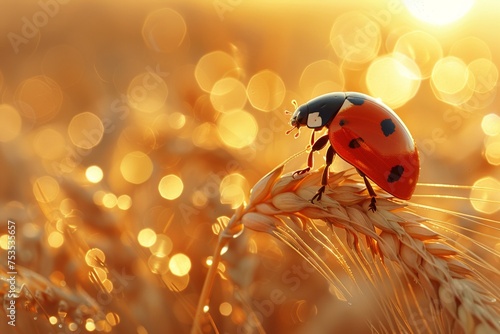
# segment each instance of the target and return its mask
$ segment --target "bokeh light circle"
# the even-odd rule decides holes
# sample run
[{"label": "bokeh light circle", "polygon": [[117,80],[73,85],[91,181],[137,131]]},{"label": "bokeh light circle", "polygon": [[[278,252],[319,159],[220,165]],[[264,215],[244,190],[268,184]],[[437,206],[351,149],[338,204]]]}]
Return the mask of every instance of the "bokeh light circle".
[{"label": "bokeh light circle", "polygon": [[103,172],[101,168],[99,166],[93,165],[94,166],[89,166],[86,170],[85,174],[87,179],[92,183],[98,183],[102,180],[103,176]]},{"label": "bokeh light circle", "polygon": [[481,123],[481,126],[484,133],[489,136],[495,136],[500,134],[500,116],[494,113],[491,113],[484,116]]},{"label": "bokeh light circle", "polygon": [[120,166],[120,170],[122,175],[125,180],[133,184],[139,184],[143,183],[149,179],[152,173],[153,169],[153,164],[149,156],[144,153],[140,151],[135,151],[129,153],[124,156],[121,162]]},{"label": "bokeh light circle", "polygon": [[475,92],[482,93],[486,93],[492,90],[497,86],[498,82],[499,75],[497,66],[490,60],[485,58],[478,58],[469,63],[467,68],[470,74],[474,76],[474,82],[475,84],[473,88]]},{"label": "bokeh light circle", "polygon": [[19,110],[23,116],[37,122],[45,122],[51,119],[58,114],[61,108],[63,100],[63,93],[59,85],[52,79],[47,76],[39,75],[24,80],[17,88],[15,94],[15,98],[19,106]]},{"label": "bokeh light circle", "polygon": [[97,145],[98,145],[102,138],[104,133],[104,126],[102,122],[99,117],[94,114],[90,112],[84,112],[74,116],[71,120],[68,126],[68,134],[70,139],[75,146],[85,149],[91,149]]},{"label": "bokeh light circle", "polygon": [[220,198],[221,204],[230,204],[233,209],[238,207],[243,204],[246,198],[246,194],[250,191],[249,185],[245,177],[238,173],[233,173],[225,176],[222,180],[219,187]]},{"label": "bokeh light circle", "polygon": [[471,97],[473,93],[474,82],[469,82],[475,78],[470,74],[466,64],[459,58],[449,56],[441,59],[434,66],[431,77],[431,86],[434,91],[436,97],[444,102],[454,105],[459,105],[466,102]]},{"label": "bokeh light circle", "polygon": [[168,8],[163,8],[150,13],[145,20],[142,30],[142,36],[147,46],[154,51],[166,53],[173,51],[181,45],[186,35],[186,24],[184,18],[175,10]]},{"label": "bokeh light circle", "polygon": [[490,48],[486,42],[477,37],[470,36],[468,37],[462,38],[454,42],[449,51],[448,55],[459,58],[467,64],[471,62],[476,59],[481,58],[492,59],[492,53]]},{"label": "bokeh light circle", "polygon": [[169,264],[169,268],[172,273],[177,276],[183,276],[188,274],[191,268],[191,263],[190,258],[186,255],[182,253],[177,253],[170,258]]},{"label": "bokeh light circle", "polygon": [[377,56],[381,45],[381,31],[379,25],[373,20],[367,16],[358,12],[352,11],[339,16],[335,21],[330,32],[330,43],[334,50],[337,57],[344,61],[343,65],[349,68],[358,68],[360,65],[370,61]]},{"label": "bokeh light circle", "polygon": [[223,142],[227,145],[234,148],[242,148],[253,143],[256,137],[258,130],[258,126],[254,117],[249,112],[242,110],[235,110],[228,113],[222,114],[217,120],[217,130]]},{"label": "bokeh light circle", "polygon": [[393,108],[399,107],[403,105],[415,96],[420,86],[420,71],[417,65],[410,59],[402,55],[396,57],[392,56],[383,56],[376,59],[371,63],[367,71],[366,78],[366,83],[369,91],[372,96],[382,99],[387,105]]},{"label": "bokeh light circle", "polygon": [[319,60],[309,64],[302,72],[299,83],[301,90],[307,98],[313,98],[317,96],[331,92],[339,91],[343,91],[345,86],[345,78],[343,72],[338,65],[328,60],[324,59],[323,60]]},{"label": "bokeh light circle", "polygon": [[282,103],[284,99],[286,91],[285,85],[281,77],[274,72],[269,70],[264,70],[252,76],[247,86],[247,92],[249,101],[252,105],[255,108],[262,111],[271,111],[277,109]]},{"label": "bokeh light circle", "polygon": [[143,112],[154,112],[160,109],[164,105],[168,95],[168,87],[164,80],[157,74],[151,71],[147,71],[139,74],[132,79],[128,87],[127,96],[129,105]]},{"label": "bokeh light circle", "polygon": [[156,243],[157,239],[157,235],[155,231],[153,229],[149,228],[145,228],[138,232],[137,239],[139,243],[142,247],[150,247]]},{"label": "bokeh light circle", "polygon": [[213,51],[202,56],[196,65],[195,70],[195,78],[198,84],[203,91],[210,93],[215,83],[224,77],[231,76],[235,77],[238,72],[238,67],[236,61],[228,54],[222,51]]},{"label": "bokeh light circle", "polygon": [[159,192],[162,197],[169,200],[173,200],[179,197],[182,193],[184,186],[181,178],[174,174],[170,174],[163,177],[160,181],[158,187]]},{"label": "bokeh light circle", "polygon": [[235,109],[239,109],[243,108],[247,100],[246,89],[244,85],[238,80],[232,77],[227,77],[219,80],[215,83],[210,93],[210,100],[214,109],[220,112],[226,112]]},{"label": "bokeh light circle", "polygon": [[500,183],[497,179],[488,176],[480,179],[475,182],[472,189],[470,193],[470,201],[475,210],[485,213],[490,214],[497,212],[500,208],[498,204],[500,201]]},{"label": "bokeh light circle", "polygon": [[167,257],[170,253],[171,252],[173,247],[173,243],[172,241],[167,235],[163,234],[158,234],[156,237],[156,242],[149,247],[150,250],[152,254],[158,257]]},{"label": "bokeh light circle", "polygon": [[417,30],[413,30],[401,36],[397,41],[394,47],[394,54],[396,55],[400,54],[412,59],[420,69],[422,79],[429,78],[435,63],[442,58],[443,54],[441,45],[435,37],[428,33]]}]

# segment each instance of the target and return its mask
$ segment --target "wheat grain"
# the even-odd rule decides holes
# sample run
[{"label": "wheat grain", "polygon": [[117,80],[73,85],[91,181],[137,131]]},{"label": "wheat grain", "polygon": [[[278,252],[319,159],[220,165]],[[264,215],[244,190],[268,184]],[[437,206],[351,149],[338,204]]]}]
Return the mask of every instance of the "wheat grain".
[{"label": "wheat grain", "polygon": [[[20,309],[18,311],[24,310],[33,314],[35,320],[40,314],[48,319],[55,316],[58,322],[67,323],[72,323],[82,327],[87,319],[91,319],[96,323],[100,321],[106,322],[105,315],[96,301],[81,289],[73,290],[63,286],[57,285],[29,269],[18,265],[15,285],[16,303]],[[6,280],[10,277],[5,270],[0,265],[0,281],[2,284],[0,292],[0,296],[6,299],[10,283]]]},{"label": "wheat grain", "polygon": [[[409,291],[398,286],[411,288],[407,295],[397,296],[385,303],[383,312],[389,324],[381,330],[392,332],[495,333],[500,332],[500,308],[495,298],[499,295],[499,286],[485,278],[476,267],[488,267],[467,253],[452,246],[450,239],[430,228],[430,221],[411,211],[405,202],[400,201],[377,189],[377,212],[369,211],[370,199],[361,182],[352,171],[331,174],[329,184],[321,201],[313,204],[309,201],[317,191],[322,171],[312,172],[298,179],[289,174],[283,175],[283,164],[264,177],[253,188],[248,205],[239,209],[231,219],[220,240],[233,237],[235,231],[241,231],[241,227],[271,234],[284,242],[298,252],[335,287],[338,298],[349,300],[355,292],[340,281],[330,266],[305,243],[293,227],[297,226],[335,256],[353,282],[359,280],[336,249],[331,239],[316,227],[315,220],[321,220],[333,227],[346,230],[346,244],[351,251],[348,256],[372,284],[372,293],[378,294],[377,285],[388,279],[394,286],[394,290]],[[419,305],[411,287],[413,280],[419,284],[426,296],[427,304],[431,306],[426,315]],[[421,319],[419,326],[401,317],[402,308],[414,308]],[[490,273],[498,278],[500,274],[498,270],[489,267]],[[403,278],[394,277],[398,271],[403,271]],[[203,305],[209,302],[206,294]]]}]

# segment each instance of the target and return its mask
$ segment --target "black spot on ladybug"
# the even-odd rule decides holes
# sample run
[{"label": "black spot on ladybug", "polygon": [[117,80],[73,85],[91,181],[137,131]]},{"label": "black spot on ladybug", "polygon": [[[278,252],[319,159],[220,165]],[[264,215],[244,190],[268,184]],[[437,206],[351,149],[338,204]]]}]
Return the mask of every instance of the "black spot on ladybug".
[{"label": "black spot on ladybug", "polygon": [[392,167],[389,175],[387,179],[388,182],[391,183],[398,181],[401,177],[404,171],[404,167],[400,165],[397,165]]},{"label": "black spot on ladybug", "polygon": [[358,148],[359,148],[364,141],[361,137],[359,137],[354,139],[353,139],[349,142],[348,146],[353,149]]},{"label": "black spot on ladybug", "polygon": [[346,123],[347,122],[343,119],[342,118],[339,122],[339,126],[344,126]]},{"label": "black spot on ladybug", "polygon": [[350,102],[355,105],[362,105],[365,101],[365,99],[361,97],[352,96],[348,96],[347,99]]},{"label": "black spot on ladybug", "polygon": [[395,132],[395,125],[391,119],[383,119],[380,124],[383,134],[387,137],[390,135]]}]

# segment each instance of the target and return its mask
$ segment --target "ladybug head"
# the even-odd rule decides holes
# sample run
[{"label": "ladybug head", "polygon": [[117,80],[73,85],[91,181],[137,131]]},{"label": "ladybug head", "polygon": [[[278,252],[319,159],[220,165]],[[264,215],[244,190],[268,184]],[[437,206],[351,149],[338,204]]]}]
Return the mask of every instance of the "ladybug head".
[{"label": "ladybug head", "polygon": [[305,104],[297,107],[297,103],[293,100],[296,109],[291,118],[290,122],[293,127],[298,128],[302,126],[306,126],[311,129],[318,130],[328,125],[338,113],[346,99],[345,93],[339,92],[337,93],[333,93],[325,94],[311,100]]},{"label": "ladybug head", "polygon": [[298,108],[297,105],[295,101],[293,101],[296,108],[295,112],[292,115],[290,122],[291,125],[296,128],[300,128],[302,126],[306,126],[307,124],[307,120],[309,112],[309,110],[307,104],[302,105]]}]

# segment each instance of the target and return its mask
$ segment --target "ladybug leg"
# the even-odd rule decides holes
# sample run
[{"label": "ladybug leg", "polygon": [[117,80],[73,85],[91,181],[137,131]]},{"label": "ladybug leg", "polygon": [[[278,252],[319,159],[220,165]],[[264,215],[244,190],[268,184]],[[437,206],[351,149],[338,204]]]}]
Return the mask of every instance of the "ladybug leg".
[{"label": "ladybug leg", "polygon": [[373,212],[377,211],[376,210],[376,198],[375,200],[376,194],[368,180],[365,174],[359,170],[357,170],[358,172],[362,177],[364,181],[366,187],[371,197],[371,202],[369,206],[369,209]]},{"label": "ladybug leg", "polygon": [[323,193],[324,193],[326,186],[328,183],[329,168],[333,161],[334,156],[336,152],[335,151],[331,145],[330,145],[328,149],[327,148],[326,159],[326,165],[322,175],[322,185],[320,188],[311,200],[311,204],[312,202],[314,205],[314,201],[316,198],[319,202],[320,201]]},{"label": "ladybug leg", "polygon": [[308,159],[308,164],[307,168],[300,170],[296,171],[293,173],[293,177],[297,175],[301,175],[311,170],[312,169],[314,160],[313,157],[314,152],[318,151],[324,148],[329,140],[328,134],[322,136],[315,141],[314,140],[314,130],[311,136],[311,151],[309,152]]}]

